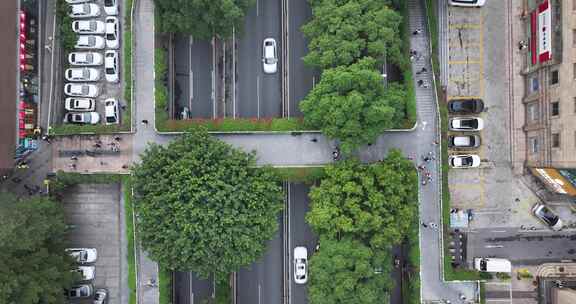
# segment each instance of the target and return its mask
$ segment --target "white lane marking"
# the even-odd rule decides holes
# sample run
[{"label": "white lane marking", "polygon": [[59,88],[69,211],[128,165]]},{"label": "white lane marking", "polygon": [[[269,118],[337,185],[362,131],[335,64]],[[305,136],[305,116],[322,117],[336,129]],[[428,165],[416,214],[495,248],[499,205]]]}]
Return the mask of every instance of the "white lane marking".
[{"label": "white lane marking", "polygon": [[494,233],[505,233],[508,231],[502,230],[495,230],[490,232]]},{"label": "white lane marking", "polygon": [[192,53],[193,37],[191,36],[188,38],[190,39],[189,46],[189,62],[190,66],[189,77],[189,88],[190,92],[189,103],[189,111],[193,110],[192,109],[192,104],[194,93],[193,84],[194,86],[193,80],[192,61]]},{"label": "white lane marking", "polygon": [[257,76],[257,116],[259,120],[260,118],[260,78],[261,77]]},{"label": "white lane marking", "polygon": [[427,121],[422,121],[422,129],[420,130],[424,131],[426,129]]},{"label": "white lane marking", "polygon": [[257,16],[259,16],[259,0],[257,0],[256,3]]},{"label": "white lane marking", "polygon": [[503,248],[503,245],[486,245],[483,247],[488,248]]},{"label": "white lane marking", "polygon": [[190,298],[191,304],[194,304],[194,298],[192,282],[193,282],[192,275],[191,271],[190,273],[189,271],[190,285]]},{"label": "white lane marking", "polygon": [[259,283],[258,288],[258,303],[261,304],[261,286]]},{"label": "white lane marking", "polygon": [[290,219],[291,215],[291,208],[290,210],[291,202],[291,185],[289,182],[287,185],[287,210],[285,214],[287,215],[288,227],[288,254],[287,252],[288,258],[288,293],[289,303],[292,303],[292,298],[291,293],[292,289],[291,278],[292,267],[291,260],[291,250],[292,246],[291,237],[292,236],[291,231],[291,223]]}]

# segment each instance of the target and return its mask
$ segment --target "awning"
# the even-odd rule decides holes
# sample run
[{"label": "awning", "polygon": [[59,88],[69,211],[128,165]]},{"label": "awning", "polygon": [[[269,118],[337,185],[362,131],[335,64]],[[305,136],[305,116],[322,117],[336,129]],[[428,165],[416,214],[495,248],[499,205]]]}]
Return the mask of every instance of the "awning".
[{"label": "awning", "polygon": [[544,183],[549,190],[555,193],[567,195],[576,197],[576,187],[560,174],[558,170],[554,168],[530,168],[531,172],[535,176]]}]

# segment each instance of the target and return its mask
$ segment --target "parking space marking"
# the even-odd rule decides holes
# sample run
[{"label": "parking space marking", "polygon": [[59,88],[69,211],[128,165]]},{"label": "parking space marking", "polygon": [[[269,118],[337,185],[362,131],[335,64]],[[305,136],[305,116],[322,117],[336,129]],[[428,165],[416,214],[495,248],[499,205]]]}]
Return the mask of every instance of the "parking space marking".
[{"label": "parking space marking", "polygon": [[480,60],[452,60],[454,61],[449,61],[449,64],[455,65],[459,65],[460,64],[465,65],[476,64],[481,65],[482,61]]},{"label": "parking space marking", "polygon": [[457,49],[467,49],[478,48],[482,45],[481,44],[480,42],[471,42],[453,43],[449,42],[449,48],[454,50]]},{"label": "parking space marking", "polygon": [[457,24],[449,24],[449,29],[480,29],[482,25],[481,23],[463,23]]},{"label": "parking space marking", "polygon": [[480,16],[480,24],[481,26],[479,30],[480,39],[479,54],[480,59],[479,57],[481,63],[479,67],[480,71],[479,73],[480,75],[480,79],[479,83],[480,87],[480,94],[481,96],[485,96],[484,87],[484,67],[483,63],[484,57],[484,28],[483,30],[484,20],[482,14]]}]

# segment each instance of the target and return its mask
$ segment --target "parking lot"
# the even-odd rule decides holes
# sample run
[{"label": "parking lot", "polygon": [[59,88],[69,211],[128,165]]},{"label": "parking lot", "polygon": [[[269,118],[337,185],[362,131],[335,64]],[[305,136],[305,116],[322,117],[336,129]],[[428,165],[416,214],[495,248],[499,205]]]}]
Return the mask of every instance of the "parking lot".
[{"label": "parking lot", "polygon": [[[105,8],[105,0],[97,0],[85,4],[94,4],[99,10],[97,16],[85,16],[73,17],[73,22],[80,21],[85,32],[78,32],[79,40],[88,37],[103,41],[103,45],[96,41],[94,45],[75,48],[71,53],[78,53],[82,56],[88,53],[101,58],[91,61],[79,60],[73,64],[69,53],[63,52],[60,57],[61,64],[55,66],[57,78],[54,85],[57,89],[54,95],[51,112],[53,116],[51,122],[57,125],[63,123],[66,113],[82,113],[97,112],[99,117],[98,121],[82,118],[83,122],[73,122],[80,124],[109,124],[113,125],[121,123],[122,111],[127,107],[127,103],[124,99],[122,67],[124,63],[123,44],[124,22],[126,14],[126,9],[122,0],[111,1],[116,3],[116,10],[108,6]],[[70,97],[86,99],[93,99],[89,107],[81,107],[71,110],[65,108],[65,100]],[[74,95],[67,92],[65,86],[72,84],[80,90],[78,85],[90,85],[98,91],[94,94],[87,94],[83,92]],[[108,111],[115,107],[116,115],[106,114],[105,100],[109,99],[115,99],[118,106],[108,107]],[[96,80],[84,77],[77,77],[70,79],[69,75],[73,71],[78,75],[85,73],[86,68],[90,70],[90,75],[96,75]],[[117,30],[110,29],[115,21],[118,26]],[[115,38],[113,40],[109,32],[116,32]],[[114,115],[116,120],[111,120]]]},{"label": "parking lot", "polygon": [[[119,184],[83,184],[70,187],[61,201],[64,207],[67,224],[72,226],[68,239],[72,248],[95,248],[97,252],[97,259],[95,263],[95,277],[92,283],[95,289],[102,288],[108,289],[109,303],[125,303],[128,289],[126,284],[127,270],[125,246],[122,242],[122,230],[124,217],[121,204],[121,190]],[[84,301],[76,301],[72,303],[92,303],[92,297]]]}]

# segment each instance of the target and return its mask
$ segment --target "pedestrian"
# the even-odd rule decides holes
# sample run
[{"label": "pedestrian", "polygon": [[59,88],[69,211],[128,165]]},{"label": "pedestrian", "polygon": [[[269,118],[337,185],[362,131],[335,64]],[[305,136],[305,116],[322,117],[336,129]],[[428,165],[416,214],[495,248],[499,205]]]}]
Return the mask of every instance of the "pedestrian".
[{"label": "pedestrian", "polygon": [[426,185],[427,183],[427,182],[424,178],[422,181],[422,185]]},{"label": "pedestrian", "polygon": [[144,119],[141,121],[143,125],[148,125],[148,120],[146,119]]},{"label": "pedestrian", "polygon": [[436,223],[434,222],[430,222],[429,225],[432,229],[437,229],[438,227]]},{"label": "pedestrian", "polygon": [[18,177],[15,177],[11,179],[13,182],[18,184],[19,183],[23,180],[22,179]]},{"label": "pedestrian", "polygon": [[434,145],[438,145],[440,143],[436,140],[434,140],[432,144]]},{"label": "pedestrian", "polygon": [[317,138],[312,138],[311,141],[315,143],[318,141]]},{"label": "pedestrian", "polygon": [[94,146],[92,147],[97,148],[101,148],[101,144],[100,143],[96,143],[92,145]]},{"label": "pedestrian", "polygon": [[75,170],[76,168],[76,164],[74,163],[70,164],[69,165],[70,168]]},{"label": "pedestrian", "polygon": [[429,84],[425,83],[422,87],[425,88],[429,88]]},{"label": "pedestrian", "polygon": [[422,31],[423,30],[419,28],[417,29],[414,31],[413,30],[413,35],[417,35],[421,33]]},{"label": "pedestrian", "polygon": [[432,177],[430,176],[427,177],[427,182],[432,182]]},{"label": "pedestrian", "polygon": [[417,51],[412,49],[410,49],[410,55],[417,55]]},{"label": "pedestrian", "polygon": [[421,79],[420,78],[417,82],[418,86],[422,86],[424,83],[425,82]]},{"label": "pedestrian", "polygon": [[426,162],[428,162],[432,159],[431,158],[427,156],[422,159]]},{"label": "pedestrian", "polygon": [[100,160],[100,165],[103,166],[106,164],[105,162],[101,161]]},{"label": "pedestrian", "polygon": [[422,226],[425,228],[428,228],[428,225],[426,223],[422,222]]},{"label": "pedestrian", "polygon": [[124,166],[123,164],[121,168],[123,169],[127,169],[130,167],[126,164],[124,164]]},{"label": "pedestrian", "polygon": [[339,149],[337,148],[331,153],[333,154],[333,158],[334,160],[338,160],[338,159],[340,155]]},{"label": "pedestrian", "polygon": [[43,135],[42,137],[42,141],[43,140],[50,144],[51,143],[50,139],[48,135]]},{"label": "pedestrian", "polygon": [[111,149],[111,151],[115,152],[119,152],[119,147],[115,146],[114,145]]},{"label": "pedestrian", "polygon": [[79,158],[75,155],[70,158],[72,161],[77,161],[78,159]]},{"label": "pedestrian", "polygon": [[119,142],[120,140],[121,142],[121,137],[120,136],[116,136],[115,135],[114,140]]}]

